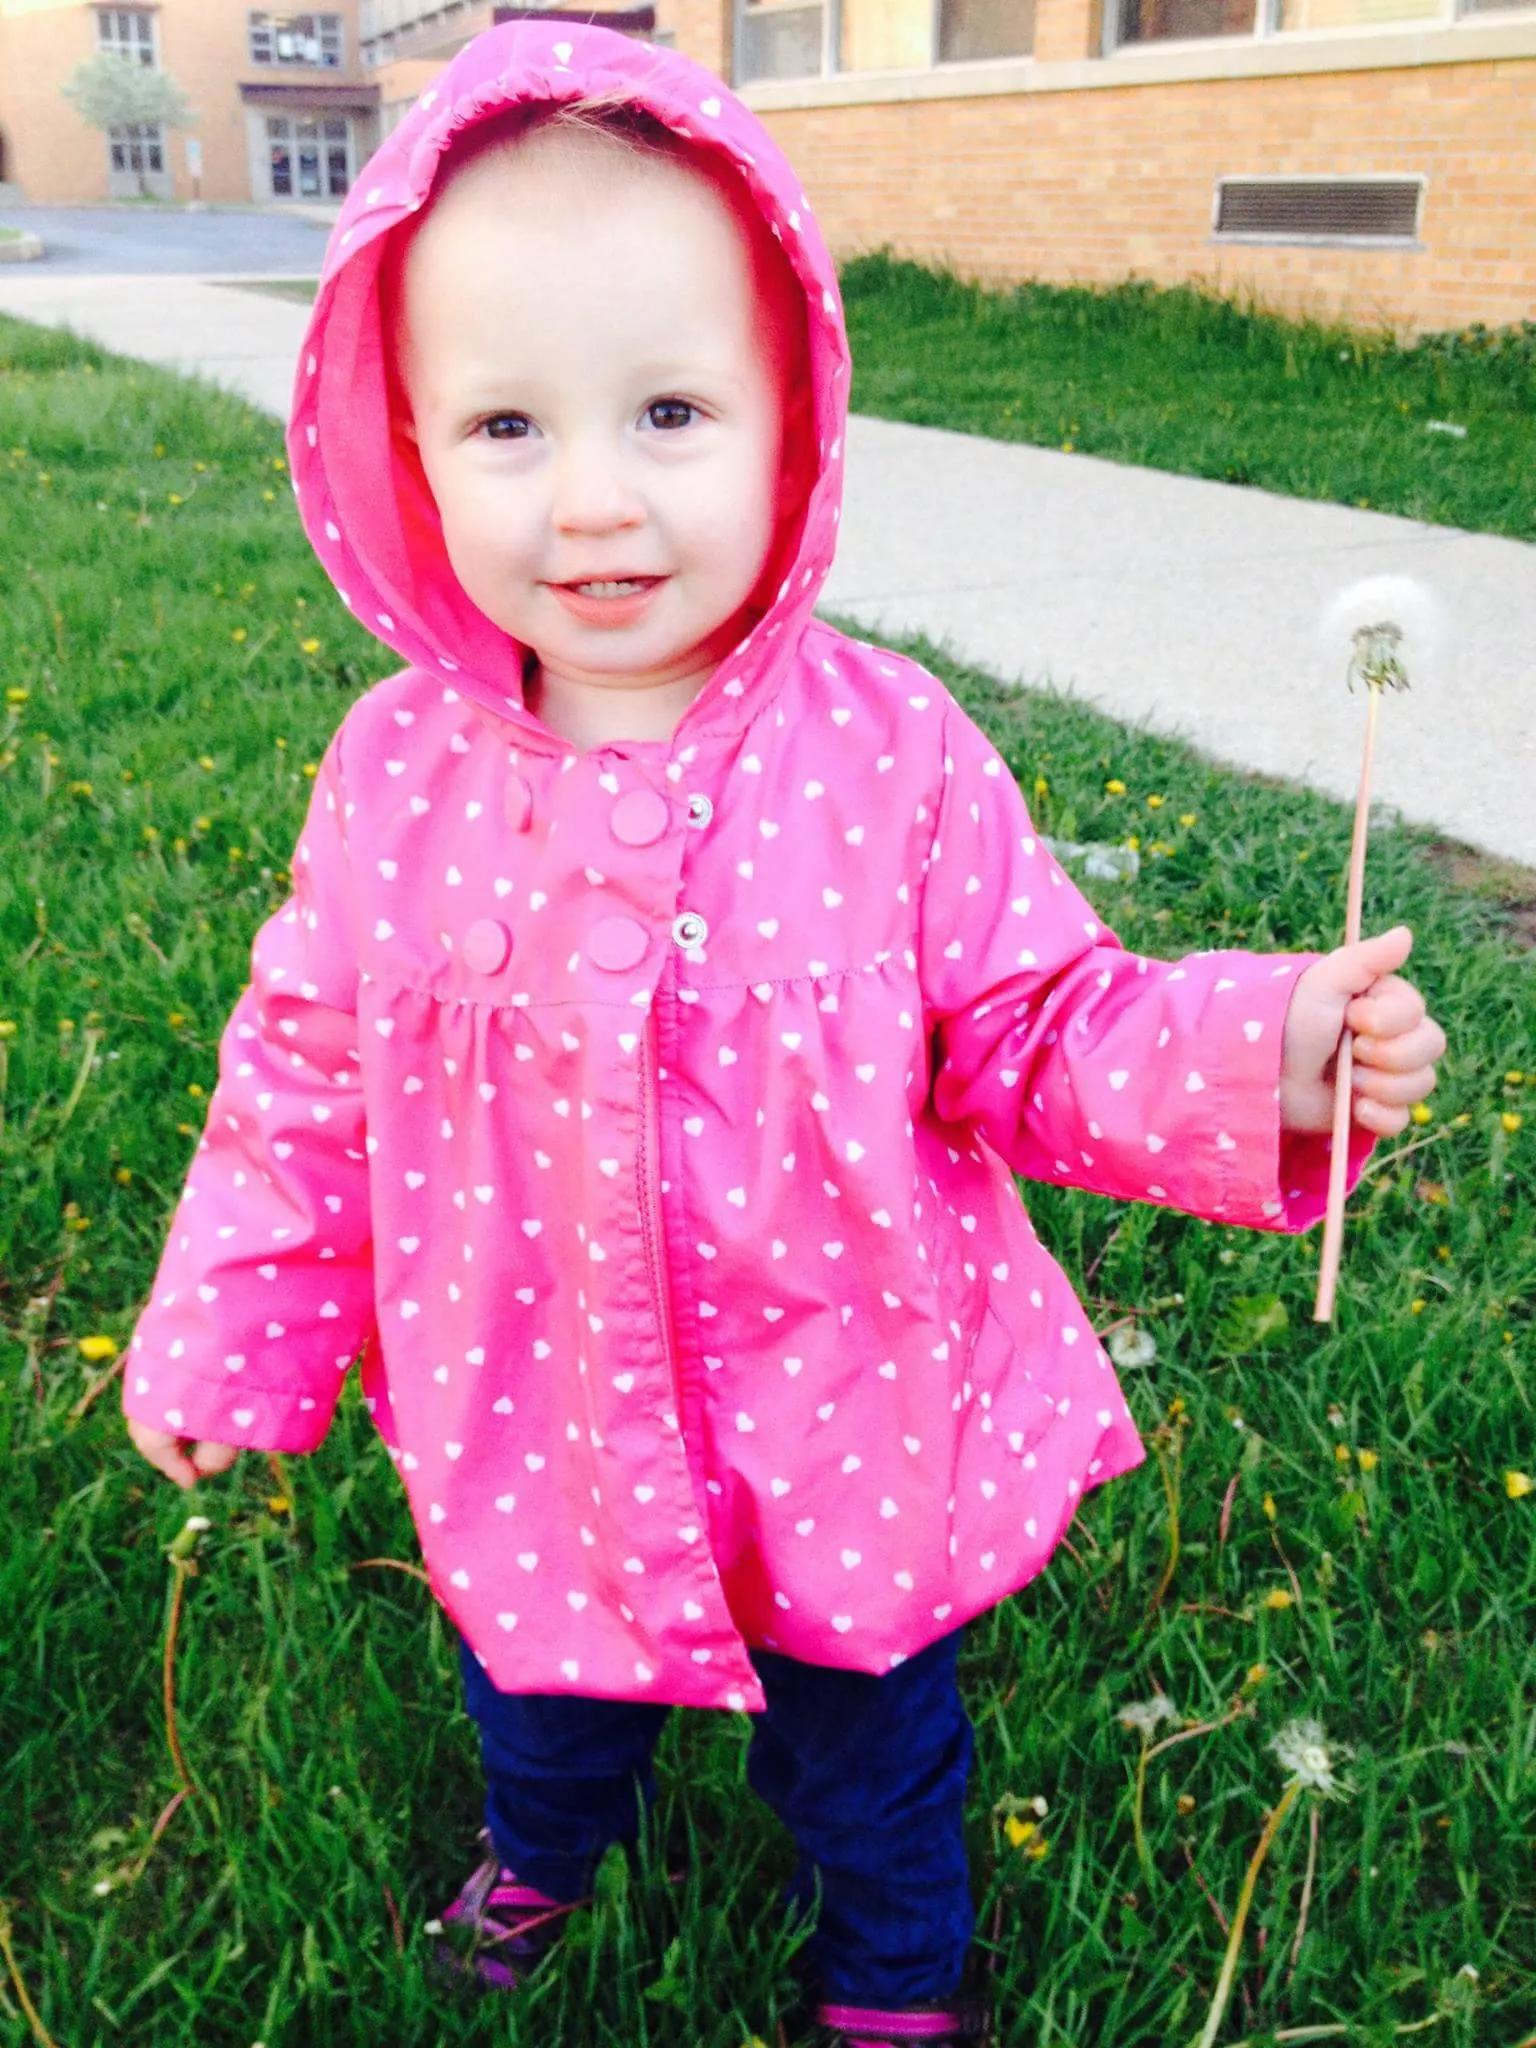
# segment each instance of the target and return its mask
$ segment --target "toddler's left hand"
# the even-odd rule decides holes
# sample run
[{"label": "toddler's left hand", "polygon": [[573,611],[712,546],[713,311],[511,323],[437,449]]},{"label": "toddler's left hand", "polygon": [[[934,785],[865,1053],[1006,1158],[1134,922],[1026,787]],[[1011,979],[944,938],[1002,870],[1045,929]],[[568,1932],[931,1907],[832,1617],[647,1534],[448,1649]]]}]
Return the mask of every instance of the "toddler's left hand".
[{"label": "toddler's left hand", "polygon": [[1282,1129],[1300,1132],[1326,1132],[1332,1128],[1335,1060],[1343,1029],[1353,1032],[1353,1114],[1355,1122],[1374,1135],[1398,1135],[1409,1122],[1409,1109],[1436,1086],[1435,1064],[1447,1049],[1443,1030],[1428,1014],[1421,992],[1393,971],[1405,963],[1413,944],[1410,929],[1401,925],[1384,934],[1336,949],[1304,972],[1296,984],[1284,1026],[1280,1095]]}]

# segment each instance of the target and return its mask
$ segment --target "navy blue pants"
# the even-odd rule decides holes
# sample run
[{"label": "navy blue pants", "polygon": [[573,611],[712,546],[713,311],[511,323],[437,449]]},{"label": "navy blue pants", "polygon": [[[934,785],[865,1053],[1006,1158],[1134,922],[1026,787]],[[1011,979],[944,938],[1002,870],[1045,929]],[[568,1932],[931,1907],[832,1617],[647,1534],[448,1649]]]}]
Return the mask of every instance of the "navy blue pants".
[{"label": "navy blue pants", "polygon": [[[959,1631],[941,1639],[882,1677],[807,1665],[772,1652],[752,1652],[768,1706],[753,1722],[748,1781],[792,1833],[799,1859],[786,1899],[804,1910],[821,1891],[818,1924],[806,1950],[821,1995],[835,2002],[897,2010],[955,1994],[975,1921],[961,1830],[973,1735],[956,1686]],[[654,1799],[653,1753],[670,1708],[663,1705],[557,1695],[500,1693],[465,1646],[460,1648],[468,1713],[479,1726],[487,1785],[486,1820],[497,1855],[523,1882],[565,1901],[585,1896],[605,1849],[637,1836],[640,1799]]]}]

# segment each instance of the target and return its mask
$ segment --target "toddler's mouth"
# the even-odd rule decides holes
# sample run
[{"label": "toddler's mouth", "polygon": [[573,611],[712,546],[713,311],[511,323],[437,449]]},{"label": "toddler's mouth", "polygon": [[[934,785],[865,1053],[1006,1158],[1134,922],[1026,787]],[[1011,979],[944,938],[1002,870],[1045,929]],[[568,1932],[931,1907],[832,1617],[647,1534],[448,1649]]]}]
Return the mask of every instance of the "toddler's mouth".
[{"label": "toddler's mouth", "polygon": [[584,597],[598,599],[612,599],[636,595],[652,587],[662,579],[658,577],[630,577],[609,579],[572,581],[556,587],[573,591]]}]

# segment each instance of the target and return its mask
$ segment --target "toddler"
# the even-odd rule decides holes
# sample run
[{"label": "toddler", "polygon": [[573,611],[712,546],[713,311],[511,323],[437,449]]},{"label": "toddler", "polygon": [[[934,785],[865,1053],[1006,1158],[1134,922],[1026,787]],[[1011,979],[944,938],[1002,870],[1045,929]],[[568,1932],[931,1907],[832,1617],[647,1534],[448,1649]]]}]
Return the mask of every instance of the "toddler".
[{"label": "toddler", "polygon": [[961,1827],[971,1737],[954,1678],[960,1627],[1042,1571],[1086,1492],[1139,1463],[1142,1442],[1086,1314],[1028,1222],[1015,1173],[1262,1229],[1301,1230],[1322,1212],[1332,1057],[1346,1022],[1357,1039],[1354,1166],[1432,1085],[1444,1039],[1405,980],[1406,930],[1321,957],[1204,953],[1171,965],[1125,953],[1037,839],[1011,773],[940,683],[910,661],[843,637],[811,616],[836,540],[849,366],[835,273],[795,179],[768,136],[714,77],[667,51],[545,20],[473,40],[379,151],[342,212],[298,369],[291,444],[300,515],[344,601],[406,664],[351,708],[320,766],[286,904],[263,928],[221,1049],[220,1080],[124,1379],[133,1441],[182,1487],[251,1449],[313,1450],[352,1363],[407,1493],[435,1593],[462,1633],[464,1682],[487,1773],[487,1857],[444,1916],[472,1941],[462,1966],[507,1986],[553,1936],[610,1844],[633,1839],[658,1734],[672,1704],[752,1713],[751,1782],[793,1831],[821,2024],[842,2043],[957,2042],[978,2024],[959,1994],[972,1919]]}]

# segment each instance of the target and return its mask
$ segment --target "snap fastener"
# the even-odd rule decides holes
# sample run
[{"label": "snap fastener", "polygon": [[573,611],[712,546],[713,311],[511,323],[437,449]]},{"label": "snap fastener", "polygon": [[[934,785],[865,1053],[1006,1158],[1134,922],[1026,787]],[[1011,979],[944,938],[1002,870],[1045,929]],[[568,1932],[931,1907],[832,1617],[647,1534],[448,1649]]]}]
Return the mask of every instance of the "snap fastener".
[{"label": "snap fastener", "polygon": [[461,950],[466,965],[474,972],[486,975],[496,974],[504,966],[512,948],[511,936],[505,925],[494,919],[480,919],[471,924],[464,937]]},{"label": "snap fastener", "polygon": [[708,935],[708,924],[701,914],[691,911],[685,911],[676,917],[671,928],[673,940],[680,948],[689,949],[703,945]]},{"label": "snap fastener", "polygon": [[588,955],[595,965],[605,970],[617,972],[632,969],[643,957],[650,941],[645,927],[627,916],[612,916],[597,921],[590,929],[586,943]]},{"label": "snap fastener", "polygon": [[610,817],[611,828],[616,838],[625,844],[638,847],[652,844],[666,832],[670,813],[665,799],[650,789],[637,789],[626,793],[614,803]]},{"label": "snap fastener", "polygon": [[697,793],[690,795],[688,801],[688,824],[695,829],[702,829],[710,823],[714,814],[714,807],[711,799],[706,794]]},{"label": "snap fastener", "polygon": [[512,830],[520,832],[527,830],[531,822],[532,812],[532,793],[525,779],[515,768],[509,771],[505,794],[505,810],[506,822]]}]

